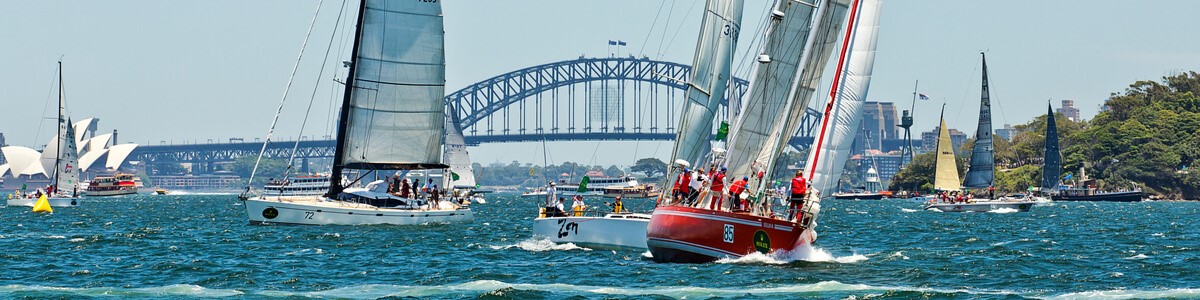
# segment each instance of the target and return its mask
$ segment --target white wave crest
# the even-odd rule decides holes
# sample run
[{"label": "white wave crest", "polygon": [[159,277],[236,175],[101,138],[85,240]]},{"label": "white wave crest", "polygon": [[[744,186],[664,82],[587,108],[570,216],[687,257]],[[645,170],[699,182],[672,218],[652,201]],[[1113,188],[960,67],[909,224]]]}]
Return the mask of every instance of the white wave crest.
[{"label": "white wave crest", "polygon": [[1004,207],[1006,208],[1000,208],[989,211],[989,212],[993,213],[1002,214],[1019,212],[1019,210],[1012,208]]},{"label": "white wave crest", "polygon": [[1060,299],[1064,300],[1079,299],[1136,299],[1179,298],[1195,298],[1200,297],[1200,289],[1191,288],[1187,289],[1174,289],[1153,291],[1141,290],[1119,290],[1097,291],[1092,291],[1071,293],[1046,298],[1048,299]]},{"label": "white wave crest", "polygon": [[71,298],[84,296],[129,298],[136,297],[167,297],[171,298],[194,297],[204,297],[209,298],[238,296],[245,294],[239,290],[225,289],[213,289],[196,285],[180,284],[156,287],[134,288],[100,287],[94,288],[79,288],[44,286],[36,286],[16,285],[0,286],[0,295],[16,292],[38,291],[36,292],[67,294]]},{"label": "white wave crest", "polygon": [[904,208],[900,209],[904,212],[909,213],[913,212],[917,212],[919,210]]},{"label": "white wave crest", "polygon": [[1140,260],[1149,258],[1149,256],[1147,256],[1144,254],[1138,254],[1133,256],[1124,258],[1124,259],[1129,260]]},{"label": "white wave crest", "polygon": [[823,249],[813,247],[810,245],[803,245],[790,251],[776,251],[769,254],[763,254],[759,252],[755,252],[738,258],[723,258],[716,261],[716,263],[733,264],[785,264],[797,261],[818,262],[855,263],[869,259],[865,256],[860,254],[855,254],[848,256],[836,257]]},{"label": "white wave crest", "polygon": [[501,250],[514,248],[518,248],[527,251],[535,252],[552,251],[559,251],[578,250],[591,251],[592,249],[581,247],[571,243],[558,244],[546,238],[536,238],[536,237],[521,241],[513,245],[495,246],[488,246],[494,250]]}]

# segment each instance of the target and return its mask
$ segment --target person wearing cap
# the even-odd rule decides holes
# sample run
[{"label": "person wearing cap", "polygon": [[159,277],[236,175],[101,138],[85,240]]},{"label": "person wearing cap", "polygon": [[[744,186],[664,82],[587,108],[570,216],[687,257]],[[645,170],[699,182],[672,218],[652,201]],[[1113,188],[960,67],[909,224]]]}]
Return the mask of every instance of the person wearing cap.
[{"label": "person wearing cap", "polygon": [[723,193],[724,189],[724,182],[726,171],[726,167],[721,167],[720,170],[711,176],[711,192],[713,199],[710,203],[709,209],[717,209],[722,207],[724,197]]},{"label": "person wearing cap", "polygon": [[677,189],[680,195],[675,198],[679,201],[685,200],[690,193],[689,187],[692,177],[692,173],[686,168],[684,168],[682,173],[679,175],[680,177],[677,181],[678,184]]},{"label": "person wearing cap", "polygon": [[803,204],[803,200],[807,193],[807,183],[801,171],[797,171],[795,176],[792,181],[791,186],[791,191],[790,204],[791,214],[790,218],[793,218],[800,214]]},{"label": "person wearing cap", "polygon": [[702,168],[697,168],[692,174],[692,179],[690,183],[689,188],[690,194],[688,195],[688,199],[690,203],[695,204],[706,179]]},{"label": "person wearing cap", "polygon": [[729,190],[732,200],[733,198],[732,204],[738,205],[738,210],[746,210],[746,206],[745,199],[741,199],[741,194],[745,192],[746,186],[748,182],[749,176],[743,176],[743,178],[732,183]]},{"label": "person wearing cap", "polygon": [[548,185],[547,190],[547,199],[546,206],[548,207],[554,205],[554,200],[557,198],[555,184],[552,180]]},{"label": "person wearing cap", "polygon": [[583,201],[583,197],[579,195],[575,195],[573,198],[573,205],[572,205],[574,216],[580,217],[584,215],[584,210],[585,212],[586,207]]},{"label": "person wearing cap", "polygon": [[613,212],[616,213],[620,213],[624,212],[622,201],[622,197],[618,195],[615,198],[613,206]]}]

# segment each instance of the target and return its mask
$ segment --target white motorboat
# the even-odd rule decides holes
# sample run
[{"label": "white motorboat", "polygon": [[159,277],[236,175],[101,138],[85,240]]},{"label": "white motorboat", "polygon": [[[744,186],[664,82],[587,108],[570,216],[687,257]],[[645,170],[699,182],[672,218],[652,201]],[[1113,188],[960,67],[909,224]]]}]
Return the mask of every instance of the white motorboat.
[{"label": "white motorboat", "polygon": [[609,213],[602,216],[547,216],[541,215],[534,220],[533,235],[546,238],[556,243],[571,243],[581,246],[599,248],[614,248],[618,247],[642,249],[646,249],[646,228],[652,215],[641,213]]}]

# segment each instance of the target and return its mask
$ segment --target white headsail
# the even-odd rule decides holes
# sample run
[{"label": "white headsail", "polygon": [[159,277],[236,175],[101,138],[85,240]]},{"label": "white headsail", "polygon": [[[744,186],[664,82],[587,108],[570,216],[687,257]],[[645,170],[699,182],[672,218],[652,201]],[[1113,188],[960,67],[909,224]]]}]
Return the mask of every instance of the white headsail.
[{"label": "white headsail", "polygon": [[80,174],[78,154],[74,137],[74,126],[68,126],[69,122],[60,123],[64,133],[60,136],[63,146],[59,152],[58,157],[57,170],[55,173],[55,179],[56,189],[68,194],[75,195],[77,194],[78,185]]},{"label": "white headsail", "polygon": [[[708,0],[706,6],[692,66],[686,94],[688,99],[683,107],[671,161],[684,160],[698,165],[707,153],[712,136],[713,120],[721,99],[725,96],[730,76],[731,64],[740,27],[743,4],[742,0]],[[667,186],[673,186],[676,178],[668,178]]]},{"label": "white headsail", "polygon": [[444,134],[444,103],[445,67],[443,17],[440,3],[432,1],[402,1],[366,0],[363,10],[360,30],[347,103],[348,112],[342,122],[344,135],[339,137],[341,166],[356,169],[399,169],[444,168],[441,159],[441,144]]},{"label": "white headsail", "polygon": [[732,179],[752,175],[751,166],[755,164],[766,165],[769,161],[755,161],[779,121],[784,115],[780,113],[784,108],[804,53],[811,28],[814,7],[807,4],[794,1],[779,1],[772,12],[767,35],[761,54],[758,59],[759,63],[747,97],[743,103],[740,114],[732,124],[726,161]]},{"label": "white headsail", "polygon": [[446,118],[445,156],[445,160],[448,165],[451,173],[444,177],[445,181],[444,186],[448,188],[475,188],[476,182],[468,152],[466,148],[464,136],[454,123],[456,118]]},{"label": "white headsail", "polygon": [[842,172],[845,162],[850,157],[850,147],[854,140],[861,117],[862,106],[867,97],[875,54],[882,0],[855,0],[851,10],[840,56],[838,70],[823,110],[821,125],[816,133],[806,164],[807,168],[805,175],[812,186],[825,195],[830,195]]}]

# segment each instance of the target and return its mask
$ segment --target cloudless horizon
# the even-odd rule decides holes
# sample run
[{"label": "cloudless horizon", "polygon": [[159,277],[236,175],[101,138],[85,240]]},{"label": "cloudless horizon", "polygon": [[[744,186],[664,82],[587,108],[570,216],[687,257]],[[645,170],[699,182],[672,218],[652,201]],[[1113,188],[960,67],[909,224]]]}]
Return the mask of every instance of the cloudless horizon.
[{"label": "cloudless horizon", "polygon": [[[73,120],[97,116],[102,131],[120,130],[120,141],[145,144],[222,141],[235,137],[251,140],[265,136],[318,3],[314,1],[162,1],[134,0],[104,2],[0,0],[0,39],[6,45],[0,55],[0,104],[6,109],[0,127],[9,144],[39,148],[52,134],[55,95],[55,62],[63,56],[66,103]],[[1200,2],[1179,0],[1138,2],[1137,6],[1115,1],[988,1],[921,0],[884,2],[869,101],[889,101],[906,110],[911,103],[914,80],[920,80],[919,91],[933,99],[916,103],[915,135],[934,128],[941,105],[945,103],[948,126],[973,135],[979,103],[980,51],[987,51],[994,126],[1025,123],[1044,113],[1047,100],[1057,109],[1063,99],[1073,100],[1085,119],[1093,117],[1111,93],[1119,93],[1136,80],[1155,80],[1179,72],[1200,70],[1200,41],[1193,39],[1192,13],[1200,10]],[[536,1],[514,3],[495,1],[444,1],[447,59],[447,93],[488,78],[517,69],[584,56],[609,56],[608,39],[628,42],[621,52],[690,65],[704,1]],[[341,1],[324,1],[293,84],[275,140],[295,139],[311,95],[316,94],[305,136],[318,137],[331,132],[332,106],[342,94],[330,75],[349,55],[344,35],[337,38],[325,73],[319,73],[326,45],[330,42]],[[547,144],[553,164],[569,161],[605,165],[631,165],[637,158],[655,156],[667,161],[672,146],[670,142],[554,142]],[[541,143],[505,143],[469,148],[474,161],[483,164],[514,161],[542,163]],[[749,42],[761,26],[770,1],[746,0],[738,56],[741,61],[757,52]],[[348,15],[357,10],[357,1],[350,1]]]}]

